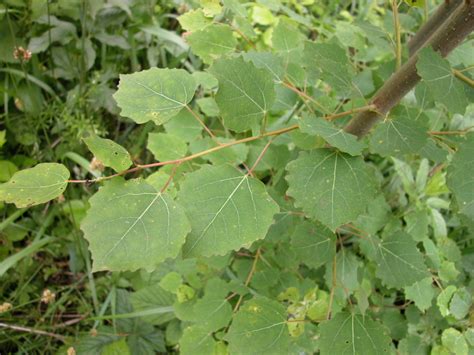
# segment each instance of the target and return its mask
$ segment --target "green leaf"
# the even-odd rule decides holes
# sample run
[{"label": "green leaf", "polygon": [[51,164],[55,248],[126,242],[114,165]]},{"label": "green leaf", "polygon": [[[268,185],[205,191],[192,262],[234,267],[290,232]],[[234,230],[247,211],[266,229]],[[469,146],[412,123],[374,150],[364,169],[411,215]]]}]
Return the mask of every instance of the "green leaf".
[{"label": "green leaf", "polygon": [[220,3],[220,0],[200,0],[200,3],[206,16],[211,17],[218,15],[222,11],[222,7]]},{"label": "green leaf", "polygon": [[409,286],[429,276],[430,275],[424,262],[423,256],[417,248],[416,244],[410,236],[404,232],[399,231],[389,236],[378,245],[376,260],[377,264],[377,274],[388,287],[392,287],[399,288]]},{"label": "green leaf", "polygon": [[360,155],[365,147],[365,144],[357,139],[357,137],[351,134],[347,133],[341,128],[336,127],[335,125],[322,118],[317,118],[309,114],[303,116],[299,123],[300,128],[302,132],[307,134],[321,136],[326,142],[342,151],[354,156]]},{"label": "green leaf", "polygon": [[196,71],[192,73],[192,75],[196,81],[196,83],[202,87],[202,88],[207,90],[211,90],[217,87],[218,85],[218,80],[211,74],[207,72],[200,71]]},{"label": "green leaf", "polygon": [[0,130],[0,148],[4,147],[3,146],[6,142],[6,130]]},{"label": "green leaf", "polygon": [[432,303],[432,299],[433,299],[435,295],[435,291],[432,285],[432,279],[433,278],[429,277],[416,282],[413,285],[405,287],[405,294],[407,298],[415,302],[415,305],[422,311],[424,311],[431,307]]},{"label": "green leaf", "polygon": [[206,18],[202,9],[198,9],[194,10],[188,11],[177,18],[181,26],[184,30],[192,32],[200,30],[212,23],[211,19]]},{"label": "green leaf", "polygon": [[216,343],[212,335],[212,332],[207,331],[207,330],[199,325],[194,325],[188,327],[184,329],[183,335],[180,340],[180,354],[187,355],[204,355],[213,354]]},{"label": "green leaf", "polygon": [[11,161],[5,160],[0,160],[0,182],[5,182],[11,179],[11,178],[18,170],[17,166],[13,163]]},{"label": "green leaf", "polygon": [[193,53],[200,57],[206,64],[210,64],[215,60],[227,54],[234,52],[237,42],[237,41],[233,35],[233,31],[228,25],[220,24],[214,24],[208,26],[201,30],[192,33],[186,36],[186,40],[190,45]]},{"label": "green leaf", "polygon": [[302,60],[304,44],[304,36],[299,30],[281,18],[273,30],[272,37],[273,50],[281,57],[283,58],[286,66],[291,62],[300,64]]},{"label": "green leaf", "polygon": [[193,117],[192,113],[187,110],[183,110],[176,116],[171,120],[164,124],[164,127],[167,133],[178,137],[187,142],[193,141],[201,135],[203,128],[199,122]]},{"label": "green leaf", "polygon": [[44,203],[54,199],[63,193],[67,186],[70,175],[69,171],[64,165],[55,163],[42,163],[34,167],[16,172],[8,182],[0,185],[0,201],[4,201],[8,203],[14,203],[19,208],[32,206]]},{"label": "green leaf", "polygon": [[204,296],[195,303],[193,314],[197,323],[204,329],[210,332],[215,331],[228,325],[232,317],[232,308],[226,297],[228,293],[228,289],[227,285],[223,280],[216,278],[209,280],[206,286]]},{"label": "green leaf", "polygon": [[120,75],[120,80],[118,91],[113,95],[118,105],[122,109],[121,115],[131,118],[137,123],[144,123],[151,120],[158,125],[165,123],[178,114],[193,98],[197,85],[193,77],[183,69],[166,69],[152,68],[137,73]]},{"label": "green leaf", "polygon": [[[203,159],[210,161],[213,165],[230,164],[240,164],[245,160],[247,156],[249,151],[249,146],[247,145],[240,144],[232,146],[225,149],[218,150],[214,152],[205,155]],[[209,149],[216,147],[217,143],[209,137],[204,138],[199,140],[196,140],[190,144],[190,149],[192,153],[197,153]],[[220,143],[230,143],[236,140],[221,137],[217,137]]]},{"label": "green leaf", "polygon": [[105,346],[104,347],[101,353],[103,355],[126,355],[131,354],[125,338],[123,336],[123,338],[117,341],[110,343]]},{"label": "green leaf", "polygon": [[176,257],[190,229],[189,223],[182,208],[177,204],[166,194],[161,193],[141,179],[125,181],[121,179],[114,179],[101,188],[90,200],[91,207],[81,225],[85,237],[88,241],[94,263],[93,270],[132,271],[141,268],[152,270],[161,262],[167,259]]},{"label": "green leaf", "polygon": [[384,156],[399,156],[404,154],[419,153],[420,151],[427,143],[428,136],[426,127],[418,121],[415,121],[405,116],[401,116],[390,119],[387,119],[378,125],[371,135],[370,140],[370,148],[372,152]]},{"label": "green leaf", "polygon": [[377,190],[372,172],[360,157],[354,157],[328,149],[317,149],[310,152],[302,152],[298,158],[288,164],[289,175],[287,177],[289,188],[287,193],[295,199],[295,205],[302,208],[307,215],[318,220],[333,230],[345,223],[355,220],[360,214],[364,213],[366,208],[376,195]]},{"label": "green leaf", "polygon": [[466,340],[461,332],[454,328],[448,328],[443,331],[441,338],[443,346],[444,346],[448,349],[453,353],[457,355],[467,355],[469,350]]},{"label": "green leaf", "polygon": [[[338,287],[342,288],[345,295],[359,288],[358,271],[361,266],[360,260],[357,257],[353,252],[342,249],[337,253],[336,262],[336,278]],[[333,274],[333,270],[330,263],[326,268],[325,278],[328,285],[332,285]]]},{"label": "green leaf", "polygon": [[391,346],[391,339],[387,335],[382,325],[374,321],[368,316],[357,315],[346,312],[343,312],[336,315],[332,320],[321,323],[320,328],[320,347],[321,355],[330,354],[349,354],[377,355],[390,352]]},{"label": "green leaf", "polygon": [[262,69],[257,69],[251,62],[245,62],[241,57],[230,59],[221,59],[217,61],[211,66],[209,70],[219,81],[219,88],[215,98],[221,112],[226,127],[237,132],[241,132],[258,127],[272,106],[276,96],[274,86],[272,75],[266,70]]},{"label": "green leaf", "polygon": [[350,67],[350,63],[345,50],[337,44],[331,43],[322,43],[306,42],[304,53],[304,60],[308,66],[314,68],[320,72],[321,79],[330,85],[335,92],[336,90],[340,96],[351,91],[352,89],[352,73]]},{"label": "green leaf", "polygon": [[450,302],[449,307],[450,312],[457,320],[461,320],[465,318],[468,314],[470,310],[472,303],[472,296],[470,292],[465,288],[461,288],[456,291],[453,296]]},{"label": "green leaf", "polygon": [[418,73],[426,84],[434,98],[445,105],[450,112],[463,114],[469,102],[466,97],[463,84],[456,78],[452,72],[451,66],[447,60],[442,58],[440,54],[434,51],[431,47],[427,47],[418,52],[418,60],[416,65]]},{"label": "green leaf", "polygon": [[424,8],[425,4],[425,0],[404,0],[405,2],[411,6],[417,7]]},{"label": "green leaf", "polygon": [[83,140],[89,149],[94,155],[97,159],[101,161],[105,166],[110,167],[117,172],[123,171],[129,168],[132,163],[130,155],[128,151],[120,145],[109,139],[104,139],[93,134],[83,138]]},{"label": "green leaf", "polygon": [[208,117],[215,117],[219,116],[220,112],[218,107],[213,97],[205,97],[205,98],[201,98],[197,100],[196,101],[201,111]]},{"label": "green leaf", "polygon": [[273,78],[276,83],[281,83],[284,79],[285,73],[285,69],[284,64],[282,58],[279,57],[272,53],[264,52],[259,52],[252,51],[246,52],[243,55],[246,61],[250,61],[258,68],[268,70],[272,74]]},{"label": "green leaf", "polygon": [[448,168],[447,181],[448,186],[455,196],[459,211],[474,220],[474,179],[471,177],[474,170],[474,134],[469,134],[466,140],[460,144],[459,149],[454,156]]},{"label": "green leaf", "polygon": [[304,221],[298,225],[291,237],[291,248],[296,254],[298,259],[308,266],[316,269],[325,264],[332,261],[336,251],[336,236],[327,228],[319,223],[315,222]]},{"label": "green leaf", "polygon": [[182,183],[178,196],[178,200],[185,208],[192,225],[192,231],[188,236],[183,250],[186,256],[198,256],[223,255],[229,251],[238,249],[264,237],[273,221],[273,216],[279,209],[277,205],[266,192],[264,184],[258,180],[247,175],[243,175],[230,165],[212,166],[205,165],[199,170],[187,175]]},{"label": "green leaf", "polygon": [[425,240],[428,236],[428,226],[429,222],[428,218],[428,214],[426,210],[413,210],[408,213],[404,218],[406,225],[406,232],[411,235],[416,242]]},{"label": "green leaf", "polygon": [[147,148],[152,152],[156,160],[161,161],[165,161],[178,159],[184,157],[187,150],[187,145],[185,141],[178,136],[175,136],[171,134],[161,133],[149,133],[148,138]]},{"label": "green leaf", "polygon": [[144,321],[154,325],[161,325],[175,318],[173,312],[164,313],[159,310],[166,310],[167,307],[171,307],[174,301],[173,295],[162,288],[161,283],[145,287],[131,294],[130,299],[131,303],[135,312],[149,312],[149,315],[145,315],[141,317]]},{"label": "green leaf", "polygon": [[440,292],[437,298],[437,304],[441,314],[444,317],[450,315],[449,305],[453,296],[457,289],[455,285],[450,285]]},{"label": "green leaf", "polygon": [[287,317],[285,308],[277,302],[263,297],[259,297],[246,302],[234,316],[230,329],[225,338],[229,343],[229,352],[232,354],[248,354],[249,347],[256,354],[287,354],[290,338],[287,328],[286,321]]}]

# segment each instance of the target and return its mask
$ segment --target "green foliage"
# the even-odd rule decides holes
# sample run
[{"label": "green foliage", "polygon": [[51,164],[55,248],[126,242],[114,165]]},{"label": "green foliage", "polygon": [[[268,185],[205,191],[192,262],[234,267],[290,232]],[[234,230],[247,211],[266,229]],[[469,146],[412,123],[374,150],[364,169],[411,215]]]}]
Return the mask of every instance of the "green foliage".
[{"label": "green foliage", "polygon": [[220,85],[216,97],[216,101],[220,109],[225,126],[230,129],[239,132],[257,128],[268,113],[275,99],[275,92],[272,79],[270,73],[264,70],[256,68],[252,63],[246,62],[241,58],[233,59],[222,59],[214,63],[209,70],[219,81]]},{"label": "green foliage", "polygon": [[181,69],[162,69],[152,68],[148,70],[132,74],[121,75],[120,86],[114,97],[122,110],[121,115],[128,117],[139,123],[144,123],[151,120],[158,125],[165,123],[178,114],[192,99],[197,86],[193,77],[188,73]]},{"label": "green foliage", "polygon": [[[355,220],[359,215],[363,213],[377,192],[372,171],[362,159],[327,149],[317,149],[308,153],[302,152],[299,157],[288,165],[289,174],[287,178],[289,185],[288,194],[295,198],[295,204],[311,217],[315,218],[333,230],[345,223]],[[308,189],[309,186],[318,186],[318,189]]]},{"label": "green foliage", "polygon": [[[2,122],[0,129],[0,234],[1,319],[6,337],[0,340],[1,353],[153,354],[158,353],[203,354],[472,354],[474,347],[473,312],[474,248],[474,112],[472,82],[472,40],[468,40],[446,58],[428,46],[417,52],[417,78],[402,78],[400,86],[420,78],[420,84],[411,91],[362,138],[345,132],[350,118],[360,113],[374,115],[383,103],[374,93],[394,76],[397,40],[391,2],[307,0],[242,2],[237,0],[163,1],[8,1],[0,7]],[[403,63],[410,61],[407,43],[433,9],[420,0],[398,4]],[[18,333],[19,325],[32,331]]]},{"label": "green foliage", "polygon": [[342,354],[346,353],[359,354],[381,354],[390,352],[390,344],[391,340],[383,326],[367,317],[350,313],[342,312],[332,319],[321,324],[321,334],[322,340],[320,346],[321,354]]},{"label": "green foliage", "polygon": [[238,249],[264,237],[273,220],[273,215],[279,211],[276,204],[267,193],[263,184],[247,174],[243,175],[229,165],[221,165],[216,167],[204,166],[199,170],[189,174],[185,179],[178,194],[178,201],[185,209],[192,226],[192,231],[188,236],[183,251],[185,256],[193,256],[202,255],[206,256],[226,254],[228,251]]},{"label": "green foliage", "polygon": [[140,179],[125,181],[115,180],[108,183],[90,200],[91,208],[81,225],[85,237],[89,242],[93,260],[93,270],[135,270],[140,268],[153,269],[155,265],[171,257],[176,257],[189,230],[189,223],[182,208],[178,205],[165,193],[158,191],[153,187]]},{"label": "green foliage", "polygon": [[254,298],[244,304],[237,314],[234,316],[233,321],[226,338],[229,343],[229,352],[236,354],[245,354],[250,344],[253,352],[261,354],[273,354],[277,352],[287,353],[288,349],[290,338],[286,330],[286,310],[282,305],[275,301],[264,298]]},{"label": "green foliage", "polygon": [[84,141],[89,149],[94,155],[103,165],[111,168],[118,172],[124,171],[132,165],[131,157],[127,150],[118,144],[111,140],[101,138],[95,135],[91,135],[83,138]]},{"label": "green foliage", "polygon": [[8,182],[0,185],[0,201],[4,201],[8,203],[13,203],[19,208],[33,206],[47,202],[61,195],[67,187],[67,181],[70,175],[68,170],[63,164],[49,163],[41,163],[32,168],[16,172],[9,180]]}]

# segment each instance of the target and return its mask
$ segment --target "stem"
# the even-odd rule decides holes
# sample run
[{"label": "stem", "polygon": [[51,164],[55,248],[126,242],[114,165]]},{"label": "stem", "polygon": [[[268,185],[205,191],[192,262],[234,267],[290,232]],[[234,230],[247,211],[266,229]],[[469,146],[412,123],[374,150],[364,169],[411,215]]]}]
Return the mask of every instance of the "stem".
[{"label": "stem", "polygon": [[397,0],[392,0],[392,7],[394,23],[395,35],[395,44],[396,66],[397,70],[401,67],[402,59],[402,55],[401,34],[401,28],[398,9],[398,5]]},{"label": "stem", "polygon": [[21,208],[23,209],[19,209],[14,212],[4,220],[0,223],[0,232],[7,227],[27,211],[27,208]]},{"label": "stem", "polygon": [[[272,131],[269,131],[257,136],[249,137],[227,143],[221,143],[217,146],[191,155],[178,159],[153,163],[142,165],[137,165],[132,168],[112,175],[100,177],[94,179],[72,180],[67,180],[68,183],[87,183],[85,184],[95,183],[121,176],[148,168],[156,167],[175,164],[180,164],[194,159],[232,146],[257,140],[267,137],[277,136],[298,129],[300,125],[296,124],[288,127]],[[368,110],[375,110],[375,105],[368,105],[365,106],[338,113],[324,116],[325,120],[331,120],[353,114],[359,112],[364,112]]]},{"label": "stem", "polygon": [[220,144],[217,140],[216,136],[213,133],[206,125],[200,117],[187,105],[185,107],[200,124],[215,142],[220,145]]},{"label": "stem", "polygon": [[454,76],[463,81],[467,84],[473,88],[474,88],[474,80],[465,75],[460,71],[455,69],[453,69],[453,72]]},{"label": "stem", "polygon": [[329,121],[335,120],[335,119],[347,116],[356,113],[368,111],[372,111],[376,110],[376,106],[372,104],[371,104],[369,105],[368,105],[357,108],[342,112],[330,115],[325,116],[324,118]]},{"label": "stem", "polygon": [[[416,65],[418,58],[415,54],[397,71],[390,78],[377,92],[369,103],[374,105],[376,109],[374,110],[363,112],[353,118],[345,128],[346,131],[359,137],[363,136],[369,132],[372,126],[388,113],[421,79],[417,74]],[[426,43],[426,46],[431,46],[444,57],[460,44],[474,29],[474,1],[470,2],[466,1],[463,5],[459,6],[449,19],[440,25],[439,29],[432,35]]]},{"label": "stem", "polygon": [[[252,278],[256,270],[256,268],[261,252],[261,248],[259,247],[256,252],[252,266],[244,284],[247,287],[249,285]],[[235,312],[238,310],[243,299],[243,295],[240,295],[238,300],[234,308],[233,312]]]},{"label": "stem", "polygon": [[337,259],[336,254],[333,259],[332,268],[332,286],[331,288],[329,301],[328,310],[326,317],[327,320],[329,320],[331,316],[332,312],[332,307],[334,299],[335,291],[335,290],[337,286]]},{"label": "stem", "polygon": [[448,19],[451,14],[455,11],[457,7],[461,4],[463,0],[449,0],[445,1],[429,19],[418,31],[413,38],[409,41],[408,45],[410,56],[417,52],[425,43],[431,36],[439,27],[441,23]]},{"label": "stem", "polygon": [[21,326],[12,325],[4,323],[0,323],[0,327],[2,328],[6,328],[18,331],[31,333],[34,334],[52,337],[59,340],[64,343],[66,342],[66,338],[65,337],[58,334],[56,334],[40,330],[25,327]]},{"label": "stem", "polygon": [[308,100],[314,104],[323,111],[327,112],[329,111],[315,100],[315,99],[304,92],[300,90],[292,84],[288,82],[284,81],[283,80],[282,85],[296,93],[303,98]]}]

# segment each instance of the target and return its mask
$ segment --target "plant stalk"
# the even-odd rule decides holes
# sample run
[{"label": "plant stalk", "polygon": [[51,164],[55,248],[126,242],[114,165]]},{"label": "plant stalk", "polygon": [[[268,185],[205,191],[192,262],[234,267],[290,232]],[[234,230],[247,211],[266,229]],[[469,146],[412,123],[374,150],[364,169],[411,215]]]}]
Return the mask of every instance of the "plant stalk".
[{"label": "plant stalk", "polygon": [[[345,131],[354,135],[361,137],[368,133],[372,127],[376,123],[388,113],[408,92],[414,88],[421,78],[418,76],[416,66],[418,56],[415,54],[397,71],[385,83],[377,92],[369,103],[375,106],[374,110],[362,112],[352,119],[345,128]],[[430,46],[444,57],[445,57],[465,39],[474,29],[474,1],[466,1],[458,7],[448,20],[439,24],[440,26],[436,32],[430,37],[424,46]]]},{"label": "plant stalk", "polygon": [[449,18],[449,17],[464,0],[447,0],[441,5],[440,5],[436,11],[428,20],[418,31],[415,35],[408,43],[408,47],[410,56],[417,52],[425,43],[435,31],[439,28],[440,24]]}]

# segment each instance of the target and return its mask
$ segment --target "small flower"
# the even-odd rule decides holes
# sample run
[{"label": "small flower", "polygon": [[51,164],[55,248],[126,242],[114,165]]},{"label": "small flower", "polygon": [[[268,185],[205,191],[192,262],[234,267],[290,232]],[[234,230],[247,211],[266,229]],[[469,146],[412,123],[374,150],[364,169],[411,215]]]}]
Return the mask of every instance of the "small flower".
[{"label": "small flower", "polygon": [[76,352],[74,348],[73,347],[69,347],[67,350],[67,355],[76,355]]},{"label": "small flower", "polygon": [[0,313],[3,313],[8,311],[12,308],[12,304],[8,303],[9,302],[5,302],[1,305],[0,306]]},{"label": "small flower", "polygon": [[47,304],[54,302],[56,296],[55,293],[51,292],[51,290],[47,289],[45,289],[42,294],[41,298],[41,302]]},{"label": "small flower", "polygon": [[31,51],[20,46],[21,47],[15,47],[13,53],[13,57],[18,60],[26,62],[30,60],[32,55]]}]

